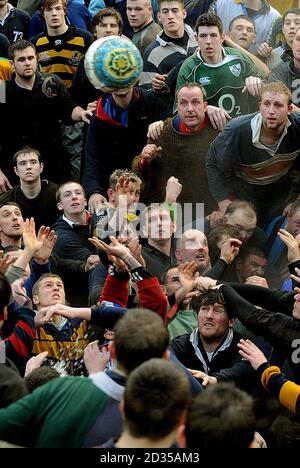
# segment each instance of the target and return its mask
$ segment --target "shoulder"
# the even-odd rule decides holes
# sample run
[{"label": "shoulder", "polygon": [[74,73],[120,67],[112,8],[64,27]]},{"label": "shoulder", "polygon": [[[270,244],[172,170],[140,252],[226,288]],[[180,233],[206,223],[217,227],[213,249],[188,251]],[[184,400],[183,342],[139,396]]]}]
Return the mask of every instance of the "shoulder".
[{"label": "shoulder", "polygon": [[26,12],[23,10],[18,8],[14,8],[14,11],[13,9],[15,16],[16,16],[20,18],[30,20],[30,15]]},{"label": "shoulder", "polygon": [[289,116],[288,118],[292,125],[298,128],[300,127],[300,112],[292,112]]},{"label": "shoulder", "polygon": [[30,42],[34,44],[34,45],[38,45],[38,42],[40,42],[42,38],[43,40],[43,42],[49,42],[48,38],[47,37],[44,32],[43,32],[39,34],[31,38],[30,37]]},{"label": "shoulder", "polygon": [[93,37],[91,33],[76,26],[74,26],[74,36],[79,37],[81,37],[85,39],[86,40],[93,40]]}]

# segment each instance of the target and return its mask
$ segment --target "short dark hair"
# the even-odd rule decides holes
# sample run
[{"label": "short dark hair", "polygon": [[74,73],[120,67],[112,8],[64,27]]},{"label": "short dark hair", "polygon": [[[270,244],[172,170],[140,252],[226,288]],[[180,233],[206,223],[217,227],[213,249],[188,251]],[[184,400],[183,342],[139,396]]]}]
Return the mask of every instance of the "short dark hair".
[{"label": "short dark hair", "polygon": [[21,212],[21,209],[19,205],[15,202],[7,201],[9,202],[6,202],[0,203],[0,209],[4,206],[13,206],[17,207]]},{"label": "short dark hair", "polygon": [[287,10],[283,15],[282,20],[283,26],[285,21],[287,15],[289,14],[293,14],[298,15],[300,16],[300,8],[294,8]]},{"label": "short dark hair", "polygon": [[31,47],[34,51],[36,55],[36,49],[34,45],[29,41],[24,39],[19,39],[21,40],[18,40],[9,46],[8,51],[10,59],[13,60],[15,55],[16,50],[17,51],[21,51],[29,47]]},{"label": "short dark hair", "polygon": [[252,246],[244,246],[246,247],[242,247],[239,253],[238,258],[239,259],[243,261],[243,262],[252,255],[266,259],[266,256],[262,249],[258,248],[260,247]]},{"label": "short dark hair", "polygon": [[35,148],[29,146],[25,146],[16,152],[13,157],[13,166],[16,167],[17,165],[17,158],[21,155],[32,153],[36,154],[38,158],[39,163],[41,164],[41,155],[39,151]]},{"label": "short dark hair", "polygon": [[93,17],[91,23],[91,34],[95,34],[96,30],[96,26],[103,22],[102,21],[103,17],[111,16],[115,18],[118,26],[119,28],[119,32],[120,36],[122,34],[123,22],[121,14],[115,9],[111,7],[106,7],[108,8],[103,8],[96,13]]},{"label": "short dark hair", "polygon": [[[40,5],[40,10],[42,14],[43,14],[45,10],[49,9],[53,6],[57,4],[60,1],[58,0],[42,0],[41,4]],[[66,15],[68,11],[67,4],[67,0],[61,0],[65,15]]]},{"label": "short dark hair", "polygon": [[220,250],[217,245],[220,240],[221,242],[223,235],[229,238],[240,239],[239,231],[238,228],[228,224],[222,224],[212,228],[210,232],[207,237],[210,257],[211,259],[211,263],[214,264],[218,259],[220,255]]},{"label": "short dark hair", "polygon": [[124,410],[125,418],[124,425],[131,435],[137,438],[146,437],[152,440],[158,440],[170,434],[176,427],[179,423],[191,400],[190,385],[187,377],[181,368],[176,364],[163,359],[151,359],[136,368],[130,375],[127,381],[124,397]]},{"label": "short dark hair", "polygon": [[201,15],[197,18],[195,29],[198,36],[198,34],[199,27],[204,26],[210,27],[215,26],[218,28],[220,34],[223,34],[223,25],[222,21],[220,17],[212,13],[206,13]]},{"label": "short dark hair", "polygon": [[25,377],[25,383],[29,392],[31,393],[37,388],[43,385],[56,378],[60,377],[60,375],[56,369],[50,367],[44,366],[39,368],[35,369],[31,372]]},{"label": "short dark hair", "polygon": [[196,397],[189,408],[185,430],[186,443],[189,450],[194,448],[198,451],[205,449],[224,449],[224,447],[232,449],[245,448],[249,447],[254,438],[256,422],[254,403],[253,398],[245,392],[237,388],[232,383],[218,383],[217,385],[209,386],[207,390]]},{"label": "short dark hair", "polygon": [[194,297],[191,303],[191,308],[196,311],[198,312],[202,306],[210,305],[219,304],[223,305],[227,314],[229,320],[230,320],[236,317],[235,316],[231,310],[226,307],[226,303],[223,296],[222,292],[218,289],[214,289],[210,288],[198,296]]},{"label": "short dark hair", "polygon": [[11,288],[9,283],[5,275],[1,272],[0,273],[0,320],[4,320],[4,309],[8,304],[10,299],[11,293]]},{"label": "short dark hair", "polygon": [[143,309],[132,309],[127,312],[117,323],[114,328],[114,341],[117,363],[128,373],[130,372],[142,363],[152,358],[161,358],[167,349],[169,342],[169,335],[161,317],[149,310]]},{"label": "short dark hair", "polygon": [[165,285],[166,283],[168,274],[170,270],[174,269],[178,269],[178,266],[176,265],[172,265],[168,267],[164,270],[164,271],[161,276],[161,284]]},{"label": "short dark hair", "polygon": [[240,19],[246,20],[247,21],[252,24],[252,25],[254,28],[254,32],[256,32],[256,26],[254,20],[250,17],[246,15],[238,15],[238,16],[233,18],[229,24],[228,30],[231,31],[235,22]]},{"label": "short dark hair", "polygon": [[85,196],[85,192],[84,189],[78,180],[73,179],[69,179],[67,180],[66,180],[60,184],[56,192],[56,199],[57,203],[61,201],[61,191],[62,187],[63,187],[68,184],[75,183],[80,186]]}]

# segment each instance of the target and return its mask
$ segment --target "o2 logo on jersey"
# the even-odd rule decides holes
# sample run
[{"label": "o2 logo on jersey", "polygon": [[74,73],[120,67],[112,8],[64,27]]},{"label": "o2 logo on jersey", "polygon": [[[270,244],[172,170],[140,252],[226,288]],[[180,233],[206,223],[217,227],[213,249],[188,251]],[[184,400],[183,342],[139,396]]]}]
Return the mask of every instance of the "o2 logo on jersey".
[{"label": "o2 logo on jersey", "polygon": [[291,358],[293,363],[295,364],[299,364],[300,362],[300,339],[294,339],[292,343],[292,348],[296,348],[294,352],[292,354],[292,358]]},{"label": "o2 logo on jersey", "polygon": [[[233,117],[237,116],[242,115],[241,108],[239,105],[236,105],[236,101],[235,97],[231,94],[225,94],[220,97],[220,98],[218,102],[218,107],[222,108],[224,110],[229,114]],[[233,115],[230,114],[235,114]]]}]

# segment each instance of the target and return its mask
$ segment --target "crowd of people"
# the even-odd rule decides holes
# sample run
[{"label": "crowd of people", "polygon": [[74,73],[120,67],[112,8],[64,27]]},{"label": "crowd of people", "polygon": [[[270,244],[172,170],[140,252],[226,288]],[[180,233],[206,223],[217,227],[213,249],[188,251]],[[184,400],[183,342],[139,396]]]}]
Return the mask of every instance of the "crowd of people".
[{"label": "crowd of people", "polygon": [[[0,436],[1,446],[38,447],[169,448],[197,450],[204,448],[299,447],[300,433],[300,0],[247,0],[43,0],[0,0]],[[143,58],[143,71],[136,85],[106,93],[90,84],[84,66],[84,56],[95,39],[121,35],[134,43]]]}]

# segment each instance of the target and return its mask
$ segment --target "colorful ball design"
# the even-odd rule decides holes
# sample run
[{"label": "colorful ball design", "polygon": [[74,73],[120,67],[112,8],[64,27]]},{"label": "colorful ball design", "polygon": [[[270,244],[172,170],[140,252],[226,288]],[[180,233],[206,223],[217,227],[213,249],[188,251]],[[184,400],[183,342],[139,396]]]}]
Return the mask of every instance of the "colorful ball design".
[{"label": "colorful ball design", "polygon": [[139,51],[135,45],[128,39],[118,36],[110,36],[96,40],[91,46],[86,53],[84,61],[84,65],[87,77],[94,87],[104,92],[112,92],[123,88],[127,88],[136,84],[140,77],[143,67],[143,62]]}]

